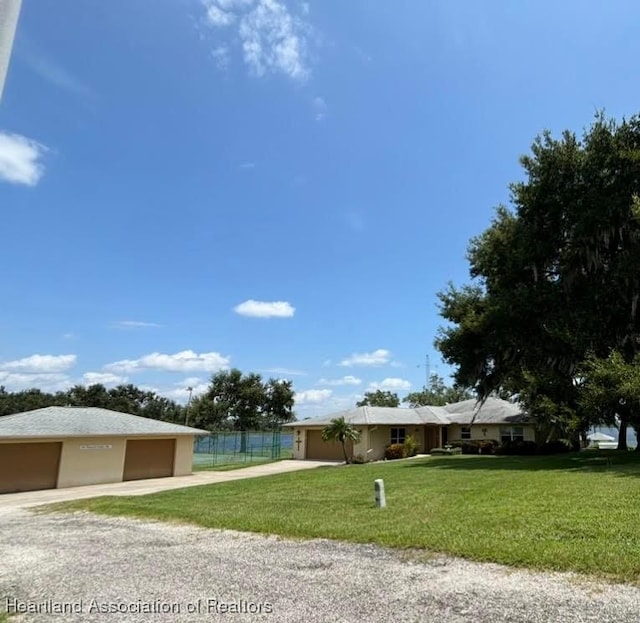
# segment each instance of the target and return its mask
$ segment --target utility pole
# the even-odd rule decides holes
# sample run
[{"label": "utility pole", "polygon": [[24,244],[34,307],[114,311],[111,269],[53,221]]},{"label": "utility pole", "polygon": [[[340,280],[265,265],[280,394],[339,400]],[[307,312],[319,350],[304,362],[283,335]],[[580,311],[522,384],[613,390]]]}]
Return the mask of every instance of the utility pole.
[{"label": "utility pole", "polygon": [[188,425],[189,409],[192,396],[193,388],[194,387],[187,387],[186,389],[189,393],[188,402],[187,402],[185,418],[185,426],[187,426]]}]

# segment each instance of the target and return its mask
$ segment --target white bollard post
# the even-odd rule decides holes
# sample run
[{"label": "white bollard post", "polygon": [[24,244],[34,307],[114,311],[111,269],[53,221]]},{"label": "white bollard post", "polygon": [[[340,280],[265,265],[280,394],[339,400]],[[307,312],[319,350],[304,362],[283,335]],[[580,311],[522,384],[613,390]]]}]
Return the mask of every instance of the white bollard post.
[{"label": "white bollard post", "polygon": [[376,479],[374,482],[375,500],[377,508],[382,508],[386,507],[386,501],[384,485],[384,481],[381,479]]}]

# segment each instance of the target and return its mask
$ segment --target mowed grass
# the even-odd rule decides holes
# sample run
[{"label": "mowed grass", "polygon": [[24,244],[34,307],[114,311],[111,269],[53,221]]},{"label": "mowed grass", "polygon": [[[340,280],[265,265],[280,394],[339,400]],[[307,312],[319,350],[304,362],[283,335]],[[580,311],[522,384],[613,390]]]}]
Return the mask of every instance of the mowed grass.
[{"label": "mowed grass", "polygon": [[[400,548],[418,548],[431,552],[443,552],[472,559],[549,570],[572,570],[640,584],[640,457],[635,454],[585,452],[557,457],[438,457],[364,465],[331,467],[220,484],[176,490],[138,497],[106,497],[55,505],[55,510],[92,512],[191,523],[210,528],[223,528],[304,538],[320,537]],[[373,480],[382,477],[386,484],[387,509],[375,508]]]}]

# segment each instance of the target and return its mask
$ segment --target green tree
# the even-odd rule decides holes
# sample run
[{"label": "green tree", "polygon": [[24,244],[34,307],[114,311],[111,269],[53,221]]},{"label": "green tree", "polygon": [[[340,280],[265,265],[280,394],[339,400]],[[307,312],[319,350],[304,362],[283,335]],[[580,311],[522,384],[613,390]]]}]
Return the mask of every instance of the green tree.
[{"label": "green tree", "polygon": [[[618,450],[627,450],[627,426],[633,426],[637,438],[640,433],[640,355],[637,355],[631,363],[627,363],[620,352],[613,351],[606,357],[597,357],[590,353],[580,369],[581,390],[580,401],[585,410],[590,416],[592,424],[604,424],[610,426],[617,426],[619,430],[618,441]],[[640,443],[635,449],[640,452]]]},{"label": "green tree", "polygon": [[640,348],[640,322],[636,311],[640,297],[640,212],[640,119],[636,116],[618,125],[599,114],[581,139],[566,131],[559,140],[546,133],[533,142],[531,154],[521,158],[526,179],[511,186],[513,210],[500,206],[489,229],[471,241],[468,254],[472,283],[459,289],[451,285],[439,294],[441,314],[448,324],[440,330],[435,344],[447,362],[456,366],[455,382],[462,387],[472,387],[481,398],[499,390],[516,394],[544,429],[561,431],[575,437],[583,433],[590,420],[580,399],[581,387],[576,373],[589,352],[604,358],[612,348],[620,352],[626,364],[632,362]]},{"label": "green tree", "polygon": [[[241,431],[275,429],[282,424],[293,420],[294,392],[290,381],[273,379],[263,382],[261,375],[254,373],[243,374],[238,368],[227,371],[222,371],[213,375],[206,392],[192,400],[189,412],[190,423],[195,426],[212,430],[232,429]],[[241,452],[246,449],[246,435],[241,437]]]},{"label": "green tree", "polygon": [[264,386],[265,396],[264,407],[263,411],[264,427],[268,429],[278,429],[282,424],[296,420],[293,410],[295,400],[292,382],[288,380],[270,378]]},{"label": "green tree", "polygon": [[[112,400],[106,387],[102,384],[93,384],[88,386],[76,385],[69,389],[67,393],[68,404],[71,406],[88,407],[93,407],[109,409],[119,404]],[[115,410],[127,410],[125,409],[112,409]]]},{"label": "green tree", "polygon": [[8,392],[3,386],[0,390],[0,416],[23,412],[51,406],[61,406],[67,404],[65,394],[59,392],[55,394],[47,393],[35,388],[24,390],[17,392]]},{"label": "green tree", "polygon": [[411,408],[423,406],[441,406],[469,399],[474,397],[473,392],[468,389],[455,386],[447,386],[443,378],[434,373],[430,375],[429,385],[420,391],[409,393],[401,402],[408,403]]},{"label": "green tree", "polygon": [[384,407],[399,407],[400,402],[398,395],[389,391],[385,391],[378,389],[379,390],[365,392],[363,399],[356,403],[357,407],[365,406]]},{"label": "green tree", "polygon": [[324,441],[341,443],[343,453],[345,460],[345,464],[350,462],[346,449],[346,442],[349,441],[356,443],[360,440],[361,434],[353,425],[349,423],[342,417],[331,419],[330,423],[323,428],[321,435]]}]

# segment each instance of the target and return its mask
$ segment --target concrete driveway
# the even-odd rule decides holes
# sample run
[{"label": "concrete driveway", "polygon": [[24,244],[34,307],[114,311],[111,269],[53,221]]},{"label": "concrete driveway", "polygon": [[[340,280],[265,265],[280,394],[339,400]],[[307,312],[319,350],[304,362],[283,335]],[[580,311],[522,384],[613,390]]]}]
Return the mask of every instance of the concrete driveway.
[{"label": "concrete driveway", "polygon": [[264,476],[336,465],[341,464],[333,461],[319,461],[283,460],[271,463],[255,465],[240,469],[225,471],[200,471],[188,476],[143,480],[38,491],[33,491],[0,495],[0,515],[6,510],[18,508],[26,508],[44,504],[109,495],[142,495],[167,490]]}]

